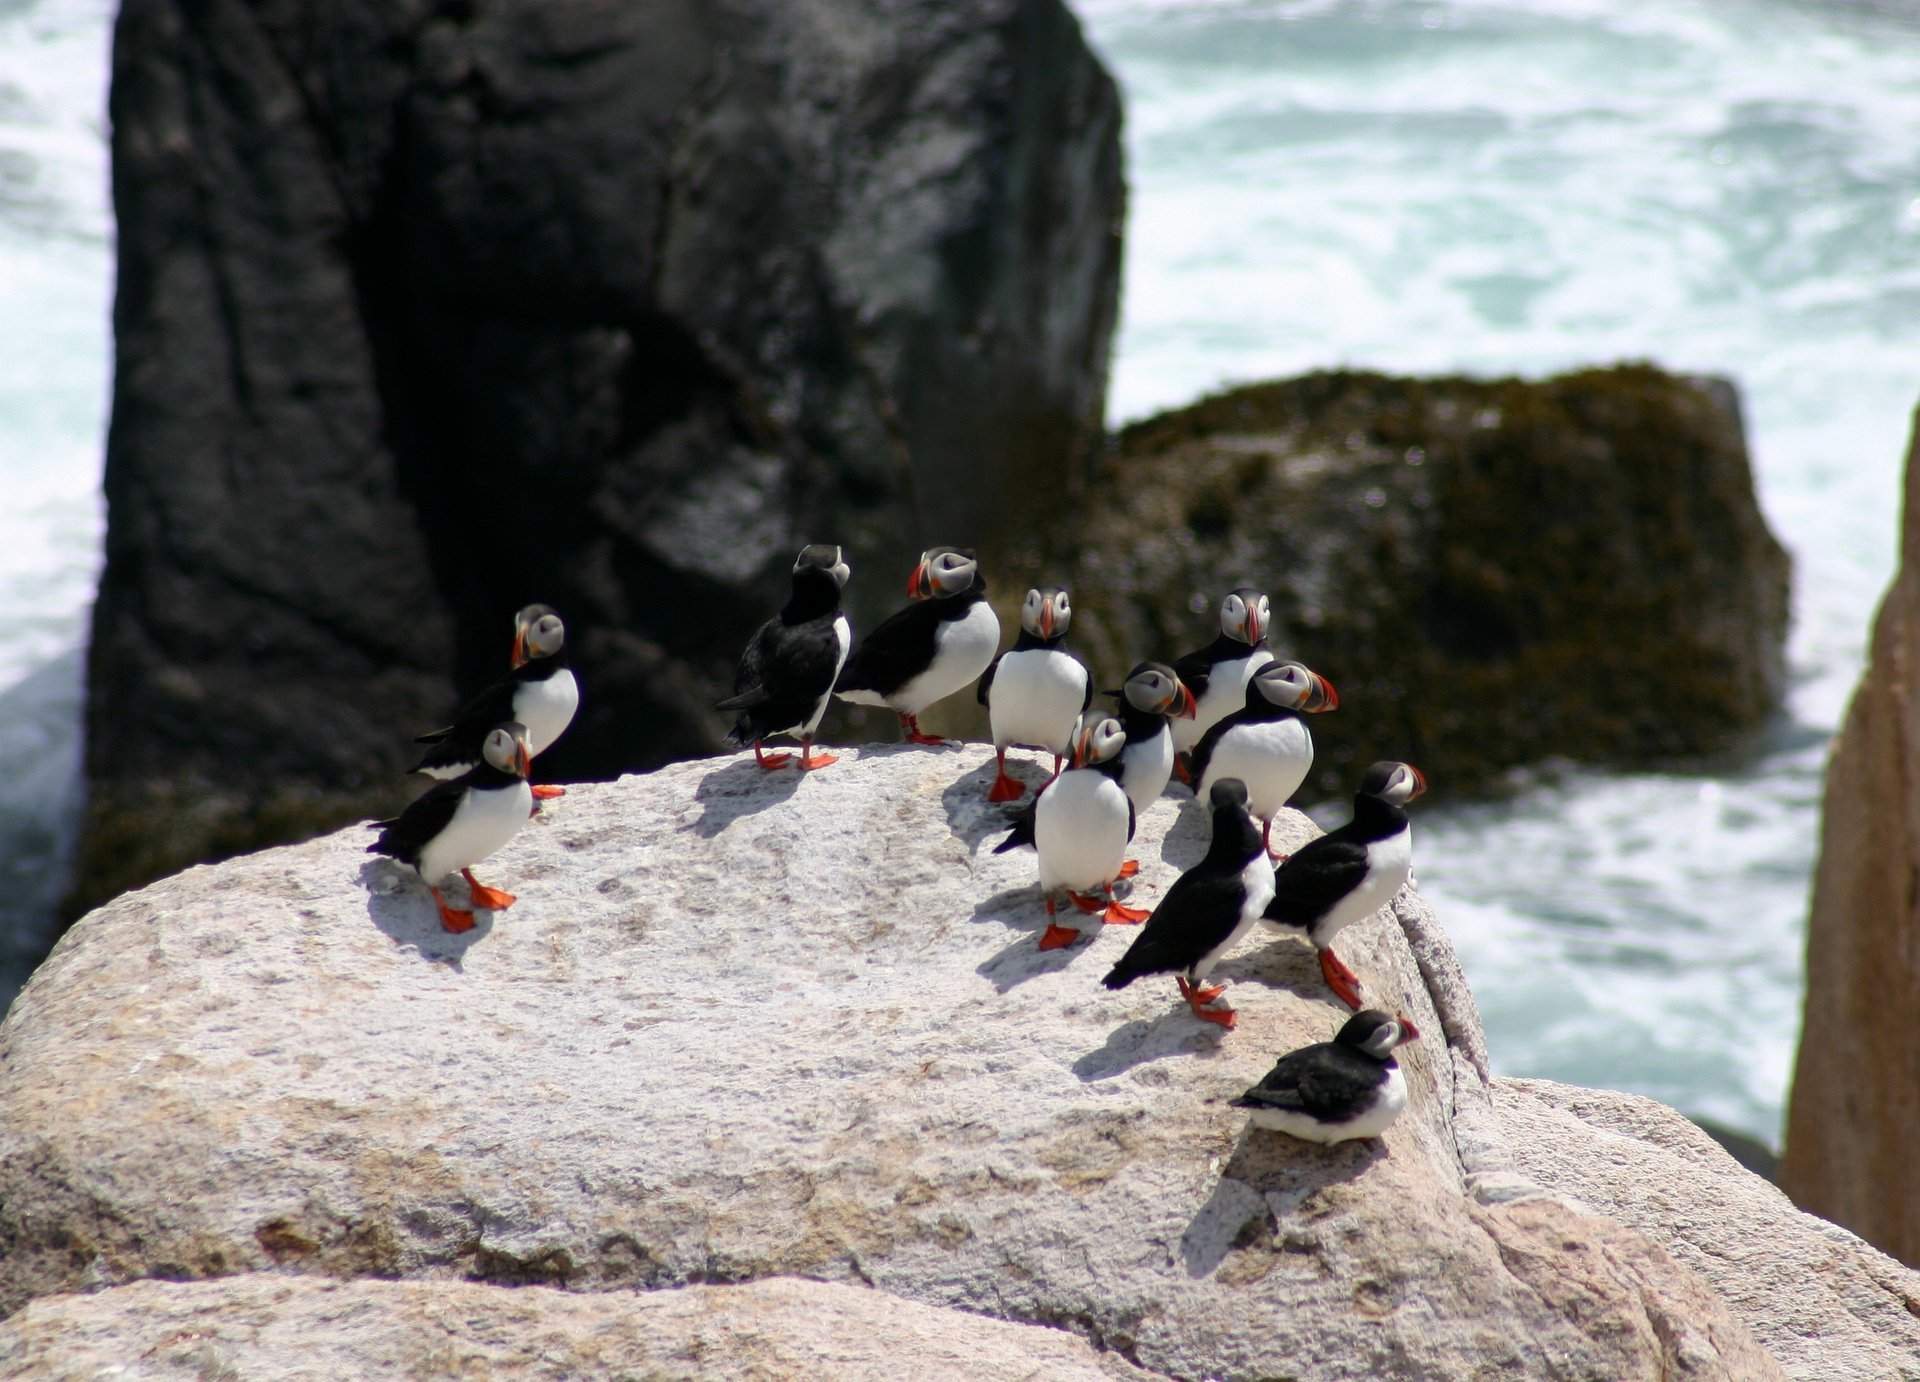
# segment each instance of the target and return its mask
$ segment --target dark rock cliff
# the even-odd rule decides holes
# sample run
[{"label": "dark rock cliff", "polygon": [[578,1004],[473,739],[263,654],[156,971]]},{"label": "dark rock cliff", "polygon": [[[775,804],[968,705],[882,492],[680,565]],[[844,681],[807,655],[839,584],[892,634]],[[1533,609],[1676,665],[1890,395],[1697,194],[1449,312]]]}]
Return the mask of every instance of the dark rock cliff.
[{"label": "dark rock cliff", "polygon": [[107,467],[110,530],[89,662],[87,812],[76,900],[87,903],[194,861],[304,834],[397,802],[411,734],[442,721],[458,697],[501,671],[511,610],[539,598],[567,614],[587,697],[580,722],[543,763],[556,778],[607,777],[715,746],[711,701],[803,541],[846,543],[870,576],[853,593],[870,625],[926,542],[1008,543],[996,499],[1016,477],[1068,492],[1099,432],[1123,204],[1117,92],[1060,0],[453,0],[373,6],[306,0],[125,0],[116,31],[111,111],[119,249],[116,382]]}]

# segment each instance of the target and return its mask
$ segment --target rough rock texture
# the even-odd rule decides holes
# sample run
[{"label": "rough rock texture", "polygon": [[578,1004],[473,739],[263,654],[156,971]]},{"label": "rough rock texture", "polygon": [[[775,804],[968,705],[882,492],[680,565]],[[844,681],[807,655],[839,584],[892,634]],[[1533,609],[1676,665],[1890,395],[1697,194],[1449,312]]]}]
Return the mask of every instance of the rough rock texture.
[{"label": "rough rock texture", "polygon": [[897,599],[911,555],[928,542],[1002,542],[1011,480],[1066,492],[1100,430],[1123,204],[1117,92],[1061,0],[469,0],[358,5],[288,0],[126,0],[116,30],[111,114],[119,264],[105,566],[91,641],[87,817],[77,893],[88,904],[194,861],[313,833],[391,803],[412,734],[443,722],[457,698],[502,671],[512,609],[541,598],[568,615],[587,693],[582,719],[545,765],[558,777],[603,776],[718,747],[717,699],[745,636],[781,593],[792,553],[807,540],[841,541],[868,578],[850,594],[868,624]]},{"label": "rough rock texture", "polygon": [[[480,873],[522,900],[462,937],[442,932],[428,898],[350,832],[189,872],[103,907],[70,931],[0,1025],[0,1310],[49,1294],[131,1281],[269,1272],[622,1289],[808,1275],[1011,1322],[1056,1325],[1147,1370],[1181,1377],[1450,1378],[1763,1378],[1784,1375],[1754,1337],[1780,1300],[1736,1296],[1678,1258],[1689,1242],[1654,1212],[1642,1228],[1544,1191],[1517,1160],[1490,1084],[1478,1017],[1443,930],[1414,892],[1350,932],[1341,949],[1379,1003],[1408,1013],[1427,1035],[1405,1052],[1413,1106],[1380,1144],[1323,1149],[1252,1129],[1227,1103],[1284,1049],[1327,1035],[1344,1017],[1299,941],[1252,942],[1221,966],[1242,1025],[1229,1034],[1187,1016],[1167,979],[1108,994],[1097,981],[1133,933],[1106,927],[1081,947],[1043,954],[1031,855],[991,855],[990,753],[870,747],[818,775],[764,774],[742,755],[574,789]],[[1204,847],[1202,813],[1170,796],[1142,818],[1138,899],[1151,903]],[[1871,1329],[1850,1323],[1870,1273],[1794,1280],[1795,1308],[1845,1343],[1900,1337],[1881,1301]],[[1794,1376],[1843,1377],[1813,1338],[1796,1357]],[[1312,826],[1289,815],[1276,833],[1295,846]],[[1913,1275],[1894,1270],[1883,1292],[1912,1291]],[[1836,1233],[1836,1256],[1867,1251]]]},{"label": "rough rock texture", "polygon": [[790,1279],[648,1292],[569,1293],[531,1286],[509,1291],[469,1284],[360,1281],[258,1275],[201,1284],[145,1282],[93,1294],[45,1298],[0,1323],[0,1368],[9,1378],[92,1379],[103,1376],[308,1379],[491,1377],[646,1379],[859,1379],[872,1382],[965,1377],[1007,1382],[1060,1378],[1078,1382],[1142,1382],[1149,1375],[1067,1333],[915,1304],[865,1288]]},{"label": "rough rock texture", "polygon": [[[1319,771],[1307,793],[1345,795],[1365,763],[1387,756],[1419,763],[1440,794],[1487,786],[1507,769],[1552,758],[1641,766],[1722,750],[1760,723],[1782,695],[1790,562],[1759,514],[1733,387],[1630,365],[1538,381],[1397,378],[1336,372],[1238,389],[1126,428],[1089,511],[1062,533],[1074,550],[1035,551],[1031,564],[1073,587],[1076,641],[1115,676],[1143,655],[1174,656],[1211,638],[1220,595],[1241,583],[1272,594],[1275,651],[1305,661],[1337,684],[1342,710],[1314,721]],[[1119,561],[1113,533],[1128,535]]]},{"label": "rough rock texture", "polygon": [[1829,763],[1808,940],[1805,1015],[1789,1107],[1780,1185],[1801,1207],[1841,1223],[1908,1264],[1920,1265],[1920,1194],[1915,1194],[1914,1157],[1920,1142],[1920,839],[1920,510],[1920,424],[1907,458],[1901,565],[1877,615],[1869,659]]}]

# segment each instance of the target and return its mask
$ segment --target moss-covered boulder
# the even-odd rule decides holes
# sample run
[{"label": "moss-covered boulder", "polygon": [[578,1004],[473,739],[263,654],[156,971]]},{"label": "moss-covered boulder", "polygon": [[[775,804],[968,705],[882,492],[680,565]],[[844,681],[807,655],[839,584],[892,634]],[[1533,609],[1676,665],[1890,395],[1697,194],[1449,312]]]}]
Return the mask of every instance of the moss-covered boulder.
[{"label": "moss-covered boulder", "polygon": [[1320,768],[1302,795],[1345,794],[1360,764],[1389,755],[1420,763],[1441,790],[1488,789],[1513,767],[1557,759],[1622,766],[1655,764],[1729,749],[1776,706],[1783,690],[1790,562],[1758,510],[1733,387],[1633,364],[1540,380],[1402,379],[1345,371],[1238,388],[1126,428],[1091,493],[1030,563],[1073,587],[1076,645],[1109,677],[1143,656],[1171,657],[1211,638],[1220,595],[1242,583],[1272,594],[1274,649],[1329,676],[1342,696],[1338,713],[1314,720]]}]

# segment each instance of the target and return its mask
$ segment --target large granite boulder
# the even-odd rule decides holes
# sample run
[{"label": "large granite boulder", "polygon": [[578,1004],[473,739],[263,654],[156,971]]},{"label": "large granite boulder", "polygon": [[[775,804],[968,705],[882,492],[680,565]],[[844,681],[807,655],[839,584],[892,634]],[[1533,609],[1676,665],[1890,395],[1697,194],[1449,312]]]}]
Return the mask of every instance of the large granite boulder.
[{"label": "large granite boulder", "polygon": [[[1050,1324],[1149,1372],[1195,1378],[1850,1378],[1920,1376],[1920,1280],[1839,1230],[1814,1225],[1667,1109],[1557,1086],[1492,1081],[1473,1003],[1440,922],[1411,890],[1342,943],[1374,1002],[1408,1013],[1426,1035],[1405,1052],[1413,1104],[1379,1143],[1322,1148],[1252,1129],[1228,1102],[1286,1048],[1326,1036],[1345,1016],[1299,941],[1251,941],[1221,967],[1241,1024],[1230,1034],[1188,1016],[1166,979],[1110,994],[1097,981],[1134,933],[1109,926],[1070,950],[1042,953],[1032,856],[989,852],[1003,816],[984,802],[992,756],[972,749],[866,748],[816,775],[764,774],[742,755],[573,790],[479,873],[521,900],[461,937],[442,932],[427,895],[351,831],[198,869],[118,899],[71,930],[0,1025],[0,1309],[28,1308],[0,1332],[0,1358],[68,1320],[125,1309],[129,1341],[200,1303],[250,1298],[222,1283],[129,1296],[134,1281],[258,1276],[545,1285],[617,1293],[805,1276],[1018,1325]],[[1150,905],[1205,847],[1202,814],[1178,792],[1141,819],[1137,899]],[[1275,833],[1294,847],[1313,827],[1288,813]],[[35,1300],[98,1290],[94,1303]]]},{"label": "large granite boulder", "polygon": [[396,801],[411,735],[443,722],[460,694],[501,673],[510,612],[538,598],[568,614],[587,692],[582,718],[546,765],[559,778],[602,777],[715,747],[732,659],[804,541],[838,540],[884,577],[852,593],[870,623],[927,541],[1006,542],[1011,481],[1065,491],[1100,432],[1123,203],[1117,92],[1061,0],[471,0],[363,5],[292,0],[125,0],[116,29],[111,107],[119,272],[105,564],[91,640],[86,819],[77,895],[90,903],[194,861],[314,833]]},{"label": "large granite boulder", "polygon": [[1725,382],[1674,377],[1649,366],[1621,366],[1538,380],[1407,379],[1344,371],[1243,387],[1127,427],[1096,484],[1089,509],[1029,552],[1029,568],[1073,587],[1076,641],[1118,675],[1140,656],[1172,657],[1213,637],[1219,598],[1236,584],[1271,593],[1274,649],[1330,676],[1341,694],[1341,712],[1314,720],[1319,779],[1302,789],[1310,796],[1345,795],[1365,763],[1387,756],[1418,762],[1441,794],[1494,786],[1509,769],[1556,759],[1636,767],[1725,750],[1758,726],[1783,694],[1790,562],[1759,513],[1734,389]]},{"label": "large granite boulder", "polygon": [[1799,1205],[1845,1226],[1908,1264],[1920,1265],[1920,1194],[1914,1193],[1914,1154],[1920,1143],[1920,893],[1920,645],[1920,420],[1907,457],[1901,563],[1874,625],[1868,665],[1832,751],[1825,790],[1821,843],[1808,930],[1805,1014],[1791,1093],[1780,1183]]}]

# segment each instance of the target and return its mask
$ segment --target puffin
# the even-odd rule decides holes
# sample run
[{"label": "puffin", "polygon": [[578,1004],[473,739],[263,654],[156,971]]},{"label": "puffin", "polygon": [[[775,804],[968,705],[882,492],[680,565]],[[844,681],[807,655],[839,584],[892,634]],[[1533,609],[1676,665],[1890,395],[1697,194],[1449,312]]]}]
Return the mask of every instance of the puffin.
[{"label": "puffin", "polygon": [[[531,604],[517,612],[509,673],[465,703],[450,726],[418,737],[414,742],[429,745],[411,771],[441,780],[452,780],[481,764],[483,745],[494,727],[510,720],[524,726],[530,756],[538,756],[566,731],[578,708],[580,690],[565,653],[565,626],[559,614],[547,604]],[[535,799],[548,799],[566,795],[564,786],[541,785],[530,788]]]},{"label": "puffin", "polygon": [[1093,681],[1085,665],[1063,646],[1071,621],[1070,593],[1058,586],[1040,586],[1027,591],[1020,616],[1021,631],[1013,648],[993,659],[978,683],[977,699],[988,710],[998,773],[987,794],[993,803],[1017,800],[1024,795],[1024,786],[1006,773],[1005,756],[1009,746],[1037,748],[1053,754],[1053,774],[1057,777],[1078,719],[1091,703]]},{"label": "puffin", "polygon": [[921,732],[917,716],[932,704],[978,679],[992,662],[999,645],[999,622],[985,596],[986,583],[979,573],[976,554],[971,550],[934,546],[923,553],[909,581],[908,595],[917,602],[891,615],[858,645],[841,671],[833,694],[850,703],[889,707],[898,714],[908,743],[940,746],[946,739]]},{"label": "puffin", "polygon": [[1392,1052],[1420,1035],[1411,1020],[1367,1008],[1350,1016],[1331,1041],[1312,1044],[1283,1055],[1260,1082],[1230,1103],[1249,1110],[1253,1126],[1284,1132],[1301,1139],[1325,1144],[1380,1136],[1398,1117],[1408,1101],[1404,1077]]},{"label": "puffin", "polygon": [[1224,777],[1208,790],[1213,829],[1208,854],[1173,883],[1133,943],[1102,981],[1107,989],[1120,990],[1142,975],[1175,972],[1180,993],[1196,1017],[1231,1030],[1237,1019],[1232,1008],[1210,1006],[1224,990],[1202,985],[1219,960],[1259,922],[1274,890],[1274,872],[1248,811],[1248,790],[1238,779]]},{"label": "puffin", "polygon": [[1403,807],[1426,790],[1426,781],[1417,768],[1398,761],[1381,761],[1367,768],[1355,797],[1352,820],[1303,846],[1275,869],[1274,895],[1264,911],[1263,921],[1277,929],[1303,936],[1317,948],[1321,969],[1330,987],[1352,1010],[1361,1008],[1356,975],[1331,951],[1334,938],[1347,925],[1366,918],[1388,903],[1412,875],[1412,828]]},{"label": "puffin", "polygon": [[[1135,824],[1132,807],[1118,781],[1124,734],[1117,720],[1101,711],[1088,711],[1079,718],[1072,741],[1072,767],[1049,783],[1034,799],[1032,841],[1038,855],[1039,878],[1049,919],[1055,916],[1060,893],[1082,912],[1101,915],[1107,923],[1139,922],[1149,913],[1123,905],[1112,895]],[[1079,939],[1079,931],[1050,922],[1038,945],[1041,950],[1061,949]],[[1012,847],[1011,835],[995,852]]]},{"label": "puffin", "polygon": [[1238,587],[1225,596],[1219,609],[1220,634],[1211,643],[1176,660],[1174,670],[1199,700],[1194,718],[1174,725],[1174,747],[1178,753],[1187,753],[1215,723],[1243,705],[1246,683],[1258,668],[1274,658],[1265,641],[1270,619],[1268,597],[1252,588]]},{"label": "puffin", "polygon": [[812,543],[801,550],[792,569],[790,598],[780,611],[758,628],[742,652],[735,677],[734,695],[718,703],[717,709],[740,712],[727,738],[736,746],[751,744],[757,765],[768,770],[780,769],[793,759],[790,753],[762,753],[762,741],[773,733],[798,736],[802,750],[797,768],[802,772],[823,768],[839,760],[837,755],[813,753],[813,739],[851,645],[850,624],[840,608],[840,594],[851,573],[838,545]]},{"label": "puffin", "polygon": [[471,866],[491,856],[510,841],[531,815],[533,800],[527,779],[532,753],[527,729],[515,721],[493,726],[482,739],[481,762],[459,778],[436,784],[393,819],[367,823],[383,833],[367,850],[412,866],[429,886],[446,931],[461,933],[476,925],[472,912],[450,908],[438,885],[457,870],[470,886],[473,907],[500,911],[515,902],[515,895],[481,885],[470,872]]},{"label": "puffin", "polygon": [[1175,755],[1170,719],[1177,717],[1192,719],[1198,707],[1194,696],[1168,664],[1149,661],[1136,664],[1119,690],[1106,693],[1115,697],[1116,711],[1127,740],[1122,752],[1122,784],[1137,814],[1143,814],[1162,793],[1171,777]]},{"label": "puffin", "polygon": [[1249,811],[1263,822],[1262,844],[1270,851],[1271,819],[1301,786],[1313,764],[1313,741],[1303,716],[1337,709],[1338,695],[1331,683],[1297,662],[1270,662],[1260,667],[1249,681],[1244,706],[1216,723],[1195,746],[1190,759],[1197,795],[1205,798],[1213,782],[1234,777],[1247,784]]}]

